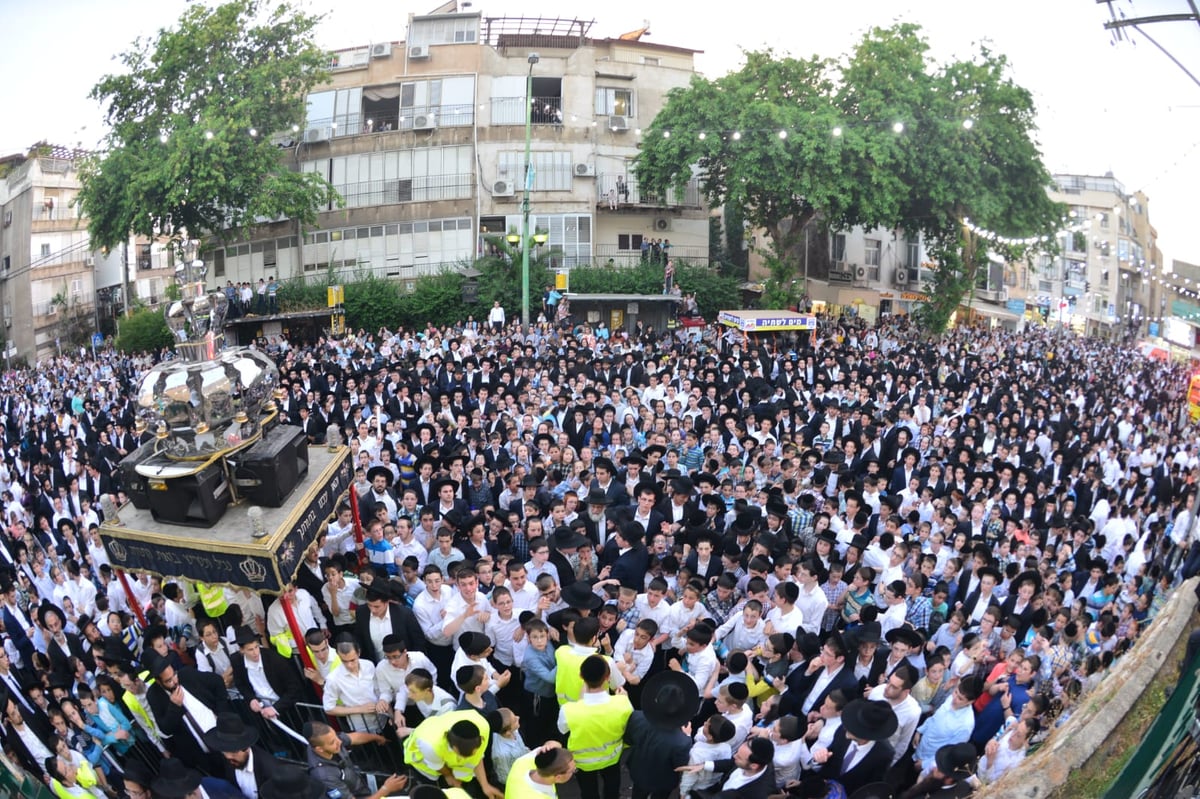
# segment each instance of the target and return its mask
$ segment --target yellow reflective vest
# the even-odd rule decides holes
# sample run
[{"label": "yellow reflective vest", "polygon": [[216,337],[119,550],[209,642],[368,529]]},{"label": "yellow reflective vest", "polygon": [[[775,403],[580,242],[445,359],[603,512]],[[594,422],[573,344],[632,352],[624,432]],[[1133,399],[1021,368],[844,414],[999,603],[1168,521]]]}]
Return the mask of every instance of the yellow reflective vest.
[{"label": "yellow reflective vest", "polygon": [[560,704],[576,701],[582,696],[584,685],[583,679],[580,675],[580,668],[583,662],[589,655],[581,653],[572,645],[558,647],[555,652],[556,667],[555,682],[556,695]]},{"label": "yellow reflective vest", "polygon": [[[555,680],[556,695],[560,705],[569,702],[577,701],[583,696],[585,684],[579,672],[584,660],[593,655],[599,653],[592,649],[581,652],[573,645],[568,644],[555,650],[556,667]],[[611,673],[617,673],[614,661],[608,655],[600,655],[607,661]]]},{"label": "yellow reflective vest", "polygon": [[209,617],[215,619],[220,619],[228,609],[229,605],[224,586],[213,585],[197,582],[196,586],[202,606]]},{"label": "yellow reflective vest", "polygon": [[553,792],[548,794],[533,783],[529,775],[531,771],[535,770],[535,758],[537,753],[536,749],[517,759],[513,764],[506,783],[504,793],[505,799],[544,799],[548,796],[557,796],[557,786],[549,786]]},{"label": "yellow reflective vest", "polygon": [[[567,747],[574,755],[577,766],[582,771],[597,771],[618,763],[623,749],[623,739],[628,719],[634,710],[627,695],[586,694],[580,701],[567,703],[562,709],[566,720],[569,735]],[[591,698],[596,696],[603,697],[603,701]]]},{"label": "yellow reflective vest", "polygon": [[[490,727],[482,714],[473,710],[453,711],[425,719],[404,741],[404,758],[406,763],[431,780],[437,780],[441,775],[440,767],[434,768],[426,762],[421,743],[433,751],[435,755],[452,773],[460,781],[469,782],[475,779],[474,768],[483,760],[490,736]],[[447,734],[453,725],[462,720],[469,721],[480,731],[481,744],[478,750],[468,757],[464,757],[450,747],[447,740]]]}]

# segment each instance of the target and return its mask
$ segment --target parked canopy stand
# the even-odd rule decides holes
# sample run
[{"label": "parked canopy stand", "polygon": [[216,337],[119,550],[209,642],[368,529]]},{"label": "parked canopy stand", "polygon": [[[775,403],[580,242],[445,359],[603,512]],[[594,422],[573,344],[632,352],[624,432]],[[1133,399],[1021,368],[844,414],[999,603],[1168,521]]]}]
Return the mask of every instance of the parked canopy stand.
[{"label": "parked canopy stand", "polygon": [[[793,331],[809,331],[810,342],[815,335],[818,326],[816,315],[787,310],[729,310],[719,312],[718,323],[732,331],[741,332],[740,341],[743,345],[749,345],[752,336],[759,339],[768,338],[775,343],[779,343],[781,333],[789,334]],[[796,339],[802,339],[804,334],[796,332]]]}]

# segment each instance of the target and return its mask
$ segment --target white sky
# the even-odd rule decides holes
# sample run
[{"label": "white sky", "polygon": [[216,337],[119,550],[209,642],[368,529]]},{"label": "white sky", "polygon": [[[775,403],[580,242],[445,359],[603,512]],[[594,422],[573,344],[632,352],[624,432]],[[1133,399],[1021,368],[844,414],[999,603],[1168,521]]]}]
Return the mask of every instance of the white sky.
[{"label": "white sky", "polygon": [[[696,60],[701,71],[714,77],[738,66],[742,50],[768,47],[798,56],[836,56],[847,51],[867,27],[902,20],[922,25],[935,58],[968,57],[980,40],[1009,57],[1014,78],[1033,92],[1038,109],[1039,139],[1050,171],[1100,175],[1110,169],[1129,191],[1145,190],[1167,265],[1173,257],[1200,264],[1200,226],[1195,223],[1192,198],[1200,181],[1200,88],[1143,36],[1115,45],[1103,27],[1109,8],[1092,0],[859,0],[845,3],[796,2],[756,3],[754,9],[735,3],[628,0],[573,4],[550,0],[476,0],[475,7],[486,16],[533,16],[595,18],[594,37],[614,36],[651,22],[651,41],[703,50]],[[17,152],[42,139],[66,145],[94,146],[102,134],[100,109],[86,95],[100,76],[118,66],[111,59],[135,38],[173,24],[186,5],[178,0],[0,0],[0,17],[7,35],[0,57],[1,154]],[[322,45],[337,48],[404,38],[408,13],[431,12],[438,0],[305,0],[311,10],[329,13],[317,36]],[[1181,22],[1151,25],[1145,30],[1200,78],[1200,25]],[[1129,17],[1188,11],[1186,0],[1112,0]]]}]

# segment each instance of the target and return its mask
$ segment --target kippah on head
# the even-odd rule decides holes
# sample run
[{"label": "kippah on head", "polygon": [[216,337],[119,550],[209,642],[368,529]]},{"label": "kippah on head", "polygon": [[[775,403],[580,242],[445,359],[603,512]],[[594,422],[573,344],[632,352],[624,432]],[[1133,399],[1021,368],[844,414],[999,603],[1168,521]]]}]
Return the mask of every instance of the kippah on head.
[{"label": "kippah on head", "polygon": [[711,717],[710,730],[710,743],[723,743],[731,740],[736,733],[736,726],[727,718],[719,714],[717,714]]},{"label": "kippah on head", "polygon": [[746,684],[741,682],[732,682],[727,685],[727,690],[730,698],[738,702],[745,702],[749,697],[749,690]]},{"label": "kippah on head", "polygon": [[451,726],[450,733],[454,736],[465,741],[474,740],[479,740],[481,736],[479,731],[475,724],[466,720],[460,720]]},{"label": "kippah on head", "polygon": [[586,684],[590,687],[597,687],[608,678],[610,671],[607,661],[601,656],[597,655],[593,655],[585,658],[580,667],[580,675]]},{"label": "kippah on head", "polygon": [[538,752],[534,759],[534,766],[540,771],[552,768],[557,760],[557,747]]}]

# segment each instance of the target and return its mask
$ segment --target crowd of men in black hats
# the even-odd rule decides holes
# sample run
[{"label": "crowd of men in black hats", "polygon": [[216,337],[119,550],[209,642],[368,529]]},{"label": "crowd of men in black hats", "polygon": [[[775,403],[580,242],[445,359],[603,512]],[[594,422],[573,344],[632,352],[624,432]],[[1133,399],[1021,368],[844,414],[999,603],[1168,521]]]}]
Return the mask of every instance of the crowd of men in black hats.
[{"label": "crowd of men in black hats", "polygon": [[[40,372],[8,372],[0,385],[4,444],[0,683],[5,751],[64,795],[245,796],[297,794],[319,785],[348,797],[459,789],[477,797],[550,795],[572,780],[587,799],[614,799],[624,778],[637,796],[963,795],[1015,768],[1131,645],[1181,581],[1200,571],[1194,483],[1200,452],[1186,409],[1186,371],[1114,344],[1043,327],[1016,333],[963,327],[929,339],[895,318],[874,326],[839,317],[809,335],[752,338],[718,330],[597,334],[585,325],[384,331],[303,345],[273,338],[266,346],[281,368],[283,414],[317,445],[336,435],[349,445],[357,469],[353,495],[310,549],[287,595],[308,634],[295,641],[278,604],[246,592],[192,585],[187,576],[130,575],[131,596],[112,572],[97,534],[103,494],[122,500],[114,465],[141,442],[129,396],[146,361],[57,359]],[[372,785],[349,754],[364,744],[392,749],[405,767]],[[306,769],[279,764],[272,752],[288,737],[305,741]]]}]

